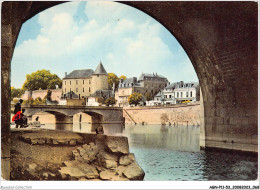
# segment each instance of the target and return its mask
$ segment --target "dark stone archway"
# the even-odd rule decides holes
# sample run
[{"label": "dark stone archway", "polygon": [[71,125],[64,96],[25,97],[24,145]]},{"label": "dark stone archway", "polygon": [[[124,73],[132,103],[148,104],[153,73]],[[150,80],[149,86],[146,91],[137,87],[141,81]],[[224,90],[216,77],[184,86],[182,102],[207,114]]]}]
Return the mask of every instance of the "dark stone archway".
[{"label": "dark stone archway", "polygon": [[[150,15],[162,24],[176,37],[187,53],[194,67],[199,79],[203,96],[205,127],[205,146],[240,150],[257,151],[258,141],[258,135],[257,131],[258,121],[258,48],[258,4],[254,2],[154,2],[121,2],[137,8]],[[17,37],[22,23],[41,11],[62,2],[3,2],[2,7],[2,23],[1,57],[2,113],[1,127],[2,133],[2,169],[4,178],[9,179],[8,174],[8,161],[10,157],[9,141],[10,127],[9,123],[10,119],[10,64]]]}]

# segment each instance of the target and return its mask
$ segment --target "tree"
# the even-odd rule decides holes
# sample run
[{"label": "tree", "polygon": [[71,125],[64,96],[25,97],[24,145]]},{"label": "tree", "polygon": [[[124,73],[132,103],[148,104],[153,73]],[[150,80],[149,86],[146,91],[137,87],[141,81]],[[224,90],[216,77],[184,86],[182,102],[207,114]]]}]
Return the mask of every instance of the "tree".
[{"label": "tree", "polygon": [[33,101],[33,105],[37,105],[44,104],[46,103],[40,98],[42,97],[38,97],[34,99],[36,100]]},{"label": "tree", "polygon": [[119,78],[117,77],[118,76],[113,73],[108,73],[108,86],[110,90],[112,90],[113,84],[114,82],[115,84],[115,88],[117,88],[119,83]]},{"label": "tree", "polygon": [[144,96],[145,96],[146,100],[147,101],[151,101],[153,98],[150,92],[146,92]]},{"label": "tree", "polygon": [[116,101],[114,97],[109,97],[111,98],[107,98],[105,101],[106,106],[113,105],[117,102]]},{"label": "tree", "polygon": [[60,78],[55,74],[50,73],[50,71],[48,70],[39,70],[37,71],[26,75],[26,80],[23,85],[22,89],[25,90],[29,90],[48,89],[54,89],[56,88],[55,85],[59,85],[57,86],[61,87],[62,82]]},{"label": "tree", "polygon": [[122,75],[118,78],[121,79],[126,80],[126,76],[124,75]]},{"label": "tree", "polygon": [[11,99],[16,98],[14,97],[20,98],[22,96],[23,92],[23,90],[22,89],[18,89],[17,87],[17,89],[13,87],[11,87]]},{"label": "tree", "polygon": [[138,104],[142,99],[142,94],[138,93],[133,93],[128,97],[128,101],[131,106],[133,103],[136,107]]},{"label": "tree", "polygon": [[104,99],[102,97],[98,97],[100,98],[97,98],[97,102],[101,104],[105,103],[104,102]]}]

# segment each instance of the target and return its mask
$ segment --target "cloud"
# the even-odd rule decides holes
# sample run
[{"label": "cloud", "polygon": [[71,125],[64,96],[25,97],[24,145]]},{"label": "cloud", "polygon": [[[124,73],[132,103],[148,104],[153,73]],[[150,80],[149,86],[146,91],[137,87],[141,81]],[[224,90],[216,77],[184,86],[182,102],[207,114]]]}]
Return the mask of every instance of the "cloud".
[{"label": "cloud", "polygon": [[[41,26],[41,30],[36,39],[31,39],[23,41],[19,46],[15,48],[14,57],[12,63],[12,68],[16,65],[25,65],[29,67],[28,71],[35,70],[42,68],[51,70],[62,77],[64,72],[70,72],[74,69],[83,69],[90,68],[94,70],[100,60],[102,61],[108,72],[114,72],[119,75],[134,76],[138,76],[143,72],[162,72],[157,74],[161,74],[171,78],[173,72],[180,68],[177,63],[172,61],[185,62],[185,69],[192,77],[192,72],[195,73],[192,65],[186,66],[190,64],[184,51],[173,52],[164,41],[161,32],[163,26],[156,22],[150,17],[135,9],[118,3],[110,2],[87,2],[85,13],[78,13],[79,3],[75,2],[56,6],[40,13],[38,22]],[[81,14],[85,14],[87,20],[81,19],[77,21],[74,16],[84,16]],[[16,80],[15,75],[14,75],[12,80]]]}]

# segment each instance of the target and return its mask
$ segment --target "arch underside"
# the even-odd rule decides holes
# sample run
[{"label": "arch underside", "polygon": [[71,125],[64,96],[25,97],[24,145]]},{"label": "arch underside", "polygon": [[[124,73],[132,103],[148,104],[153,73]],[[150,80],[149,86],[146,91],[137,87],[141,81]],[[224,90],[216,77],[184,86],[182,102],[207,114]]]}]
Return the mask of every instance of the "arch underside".
[{"label": "arch underside", "polygon": [[[203,96],[204,111],[203,116],[205,120],[205,133],[206,147],[218,147],[223,148],[253,151],[257,151],[258,141],[258,134],[257,130],[258,118],[258,39],[258,2],[159,2],[131,1],[122,3],[135,7],[153,17],[170,31],[183,47],[190,59],[198,76]],[[1,80],[2,116],[1,120],[2,134],[2,142],[7,146],[9,141],[10,131],[10,114],[8,110],[11,110],[10,79],[10,65],[17,38],[22,24],[36,14],[48,8],[63,2],[9,1],[2,2],[1,23],[1,61],[2,65],[1,72]]]},{"label": "arch underside", "polygon": [[45,110],[36,110],[32,111],[27,111],[27,113],[30,117],[37,114],[37,113],[44,112],[54,115],[55,117],[56,122],[54,123],[73,123],[73,116],[79,113],[84,113],[92,117],[91,118],[92,123],[102,123],[103,121],[103,115],[102,115],[99,113],[94,112],[90,111],[83,112],[79,110],[80,111],[74,112],[71,114],[68,112],[67,114],[65,111],[61,112],[62,111]]}]

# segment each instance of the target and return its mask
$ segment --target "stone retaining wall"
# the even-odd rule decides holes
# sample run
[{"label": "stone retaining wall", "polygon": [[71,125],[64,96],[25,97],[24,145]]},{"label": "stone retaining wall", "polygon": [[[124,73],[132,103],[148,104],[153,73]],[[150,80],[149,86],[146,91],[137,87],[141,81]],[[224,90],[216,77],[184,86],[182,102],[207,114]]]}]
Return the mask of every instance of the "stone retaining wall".
[{"label": "stone retaining wall", "polygon": [[[131,108],[131,107],[124,108],[123,116],[125,117],[125,122],[128,123],[133,123],[135,122],[139,124],[160,124],[164,123],[167,124],[170,122],[171,124],[182,125],[200,125],[200,110],[201,112],[200,104],[196,104],[192,105],[182,105],[171,107],[135,107]],[[130,114],[131,118],[129,116]]]}]

